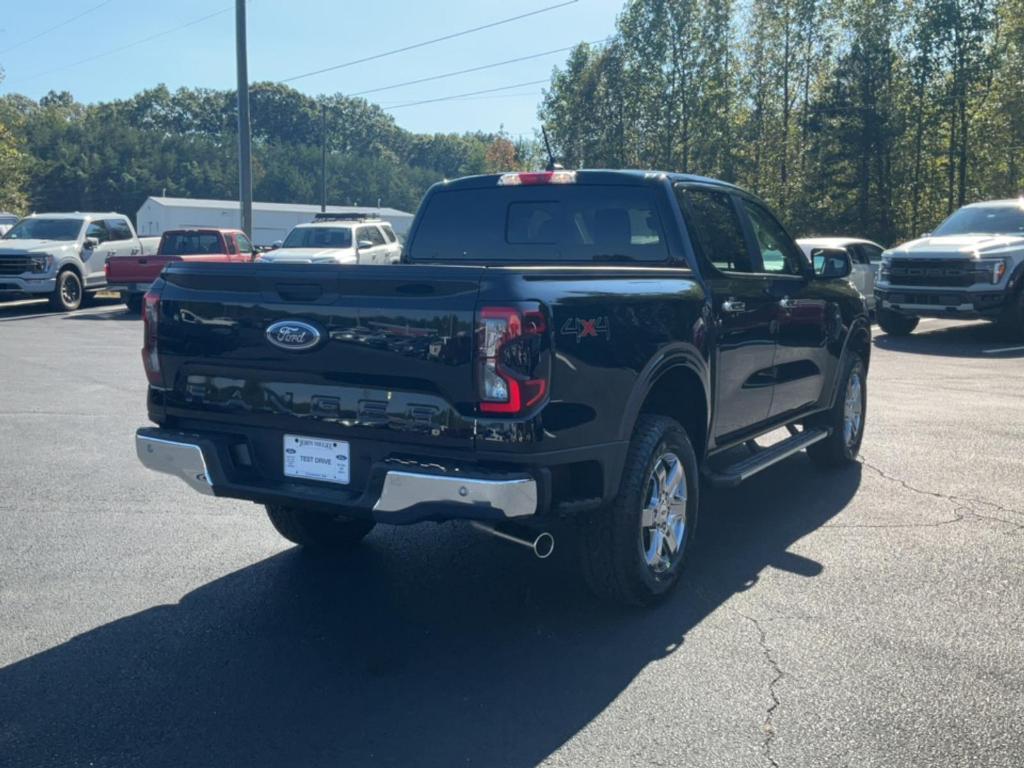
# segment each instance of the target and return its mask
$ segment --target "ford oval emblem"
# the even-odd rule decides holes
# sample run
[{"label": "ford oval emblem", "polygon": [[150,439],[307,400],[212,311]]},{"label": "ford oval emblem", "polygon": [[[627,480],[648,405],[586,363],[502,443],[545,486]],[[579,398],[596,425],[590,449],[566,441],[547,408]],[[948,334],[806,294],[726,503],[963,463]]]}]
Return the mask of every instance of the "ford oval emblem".
[{"label": "ford oval emblem", "polygon": [[292,351],[308,350],[318,345],[321,339],[321,333],[314,325],[301,321],[288,320],[275,322],[266,329],[266,336],[270,343],[280,348]]}]

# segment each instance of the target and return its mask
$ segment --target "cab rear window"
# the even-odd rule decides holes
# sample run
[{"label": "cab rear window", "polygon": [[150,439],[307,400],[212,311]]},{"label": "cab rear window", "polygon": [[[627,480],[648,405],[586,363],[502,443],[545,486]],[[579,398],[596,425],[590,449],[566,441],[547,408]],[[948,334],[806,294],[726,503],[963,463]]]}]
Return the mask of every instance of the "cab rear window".
[{"label": "cab rear window", "polygon": [[433,193],[427,201],[408,251],[408,258],[415,261],[536,262],[585,261],[664,261],[668,256],[663,227],[652,190],[644,187],[611,186],[539,185],[485,189],[443,190]]}]

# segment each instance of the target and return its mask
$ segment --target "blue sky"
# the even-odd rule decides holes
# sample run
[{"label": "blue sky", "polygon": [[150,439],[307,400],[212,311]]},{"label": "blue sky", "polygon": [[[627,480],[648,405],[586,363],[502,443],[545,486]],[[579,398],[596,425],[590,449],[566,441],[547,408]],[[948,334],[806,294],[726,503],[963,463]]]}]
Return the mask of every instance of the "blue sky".
[{"label": "blue sky", "polygon": [[[51,89],[71,91],[78,100],[90,102],[128,96],[153,85],[231,88],[235,82],[233,0],[178,0],[172,3],[149,0],[11,0],[0,14],[0,65],[6,74],[0,93],[19,92],[37,99]],[[250,81],[279,80],[555,5],[566,0],[486,0],[331,2],[327,0],[250,0],[248,7]],[[599,41],[610,35],[624,0],[579,0],[569,5],[480,32],[289,83],[306,93],[352,93],[566,47],[581,41]],[[541,83],[483,95],[390,110],[400,126],[421,132],[505,129],[514,135],[533,134]],[[482,71],[366,95],[384,107],[547,79],[554,65],[564,62],[566,51]],[[109,55],[99,55],[223,10],[228,10],[194,25]],[[84,12],[80,18],[32,41],[26,40]]]}]

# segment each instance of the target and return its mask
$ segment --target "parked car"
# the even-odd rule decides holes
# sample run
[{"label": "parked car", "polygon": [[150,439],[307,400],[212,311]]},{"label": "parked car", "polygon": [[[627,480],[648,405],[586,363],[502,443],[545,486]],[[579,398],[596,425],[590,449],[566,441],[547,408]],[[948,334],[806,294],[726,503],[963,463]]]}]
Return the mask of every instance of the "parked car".
[{"label": "parked car", "polygon": [[848,252],[852,265],[851,280],[865,298],[870,312],[875,309],[874,286],[884,247],[870,240],[842,237],[817,237],[800,239],[796,241],[809,257],[815,249],[843,249]]},{"label": "parked car", "polygon": [[884,252],[875,291],[879,325],[891,336],[911,334],[921,317],[984,319],[996,321],[1013,337],[1024,339],[1024,199],[982,202],[963,207],[949,217],[932,233]]},{"label": "parked car", "polygon": [[4,235],[12,227],[16,224],[19,219],[17,215],[5,212],[0,212],[0,236]]},{"label": "parked car", "polygon": [[251,262],[253,258],[253,247],[250,240],[242,231],[233,229],[198,228],[170,230],[164,232],[154,255],[119,256],[108,258],[106,266],[107,289],[121,294],[130,311],[138,314],[141,310],[143,296],[164,267],[174,261],[205,262]]},{"label": "parked car", "polygon": [[380,219],[357,216],[338,215],[335,219],[300,224],[293,228],[280,247],[258,255],[257,261],[264,263],[319,264],[397,264],[401,254],[401,246],[390,224]]},{"label": "parked car", "polygon": [[108,258],[119,256],[134,256],[144,253],[144,246],[137,236],[130,220],[124,215],[113,213],[75,213],[34,214],[20,220],[0,240],[0,294],[48,297],[53,308],[62,311],[77,310],[86,295],[106,288],[105,264]]},{"label": "parked car", "polygon": [[[149,468],[178,476],[201,493],[258,502],[282,536],[309,548],[343,550],[361,540],[376,524],[467,519],[480,528],[548,555],[561,528],[581,537],[582,568],[595,592],[619,601],[647,605],[674,586],[694,542],[702,483],[733,486],[805,448],[814,463],[828,467],[852,463],[862,442],[871,341],[865,301],[848,280],[851,266],[846,250],[823,251],[817,270],[762,201],[735,186],[694,176],[639,171],[557,171],[471,177],[433,186],[420,206],[401,265],[346,268],[343,291],[335,268],[316,264],[298,272],[275,264],[234,268],[171,263],[145,297],[144,365],[149,384],[148,415],[157,426],[139,429],[135,440],[139,458]],[[754,441],[785,426],[792,434],[759,449]]]}]

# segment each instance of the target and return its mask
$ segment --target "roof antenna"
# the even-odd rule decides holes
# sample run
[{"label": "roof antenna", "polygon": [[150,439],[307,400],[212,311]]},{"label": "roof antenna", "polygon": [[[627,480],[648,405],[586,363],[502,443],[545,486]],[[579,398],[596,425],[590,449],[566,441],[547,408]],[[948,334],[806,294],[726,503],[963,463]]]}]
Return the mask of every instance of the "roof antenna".
[{"label": "roof antenna", "polygon": [[558,163],[553,153],[547,136],[545,126],[541,126],[542,135],[548,157],[548,164],[546,167],[546,171],[562,170],[565,167]]}]

